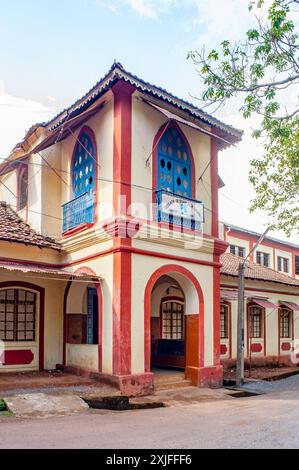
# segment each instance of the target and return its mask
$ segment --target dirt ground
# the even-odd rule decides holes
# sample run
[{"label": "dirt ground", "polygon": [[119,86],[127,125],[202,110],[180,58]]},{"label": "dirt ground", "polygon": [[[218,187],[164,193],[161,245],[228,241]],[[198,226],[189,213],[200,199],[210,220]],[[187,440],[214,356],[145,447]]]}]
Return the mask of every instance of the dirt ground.
[{"label": "dirt ground", "polygon": [[120,393],[113,387],[100,383],[99,381],[62,372],[56,370],[52,371],[17,373],[10,373],[0,374],[0,397],[4,395],[20,393],[25,393],[26,391],[33,390],[37,392],[41,391],[67,393],[71,391],[84,392],[107,395],[112,395]]}]

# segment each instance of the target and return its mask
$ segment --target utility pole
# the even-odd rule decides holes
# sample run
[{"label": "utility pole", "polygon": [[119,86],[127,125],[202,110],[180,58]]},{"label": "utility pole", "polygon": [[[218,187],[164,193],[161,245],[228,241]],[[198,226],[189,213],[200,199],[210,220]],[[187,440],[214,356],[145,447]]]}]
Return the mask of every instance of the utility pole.
[{"label": "utility pole", "polygon": [[238,278],[238,308],[237,331],[237,353],[236,376],[236,386],[241,387],[244,382],[244,359],[245,339],[244,314],[245,278],[245,273],[246,263],[248,259],[251,255],[256,249],[263,240],[269,231],[273,227],[269,226],[261,236],[243,261],[239,263]]}]

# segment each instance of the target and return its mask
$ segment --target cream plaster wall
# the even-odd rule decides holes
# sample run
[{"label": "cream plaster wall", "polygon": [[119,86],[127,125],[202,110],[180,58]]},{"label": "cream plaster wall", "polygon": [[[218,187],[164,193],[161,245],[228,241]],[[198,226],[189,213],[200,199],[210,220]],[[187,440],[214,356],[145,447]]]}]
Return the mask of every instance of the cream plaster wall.
[{"label": "cream plaster wall", "polygon": [[66,344],[66,353],[67,365],[77,367],[94,372],[98,372],[98,345],[88,345]]},{"label": "cream plaster wall", "polygon": [[0,201],[6,201],[15,211],[17,203],[16,197],[17,195],[17,174],[16,170],[14,170],[4,175],[0,176],[0,181],[4,182],[2,183],[4,184],[0,184]]}]

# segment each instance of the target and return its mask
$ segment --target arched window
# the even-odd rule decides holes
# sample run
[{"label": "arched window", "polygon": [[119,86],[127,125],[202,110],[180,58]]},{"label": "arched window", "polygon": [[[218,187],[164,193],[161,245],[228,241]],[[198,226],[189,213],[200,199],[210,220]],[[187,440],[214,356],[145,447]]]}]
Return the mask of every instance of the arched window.
[{"label": "arched window", "polygon": [[291,309],[284,307],[280,307],[282,308],[279,308],[280,334],[280,338],[291,338],[292,336],[292,310],[289,310]]},{"label": "arched window", "polygon": [[92,196],[94,194],[95,186],[95,169],[96,153],[94,144],[90,134],[87,130],[83,130],[80,135],[74,151],[72,166],[72,199],[75,199],[87,193]]},{"label": "arched window", "polygon": [[181,196],[192,198],[192,176],[191,156],[184,139],[179,130],[175,127],[170,127],[162,136],[158,144],[157,151],[157,190],[166,190]]},{"label": "arched window", "polygon": [[20,210],[24,209],[27,205],[28,195],[28,166],[26,165],[19,170],[18,179],[18,194],[17,209]]},{"label": "arched window", "polygon": [[10,342],[28,342],[35,341],[36,337],[36,293],[20,289],[10,288],[12,289],[0,290],[0,340]]}]

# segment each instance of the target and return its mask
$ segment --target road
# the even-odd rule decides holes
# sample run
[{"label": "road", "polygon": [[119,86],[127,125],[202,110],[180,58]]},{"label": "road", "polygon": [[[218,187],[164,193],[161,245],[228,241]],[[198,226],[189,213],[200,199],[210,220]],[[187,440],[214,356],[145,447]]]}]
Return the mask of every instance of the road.
[{"label": "road", "polygon": [[1,433],[0,448],[80,448],[95,449],[114,448],[118,449],[131,448],[137,449],[146,448],[152,449],[161,448],[299,448],[299,375],[273,384],[267,394],[255,397],[225,400],[157,409],[122,412],[101,411],[91,410],[76,415],[43,419],[18,420],[13,418],[1,420],[0,427]]}]

